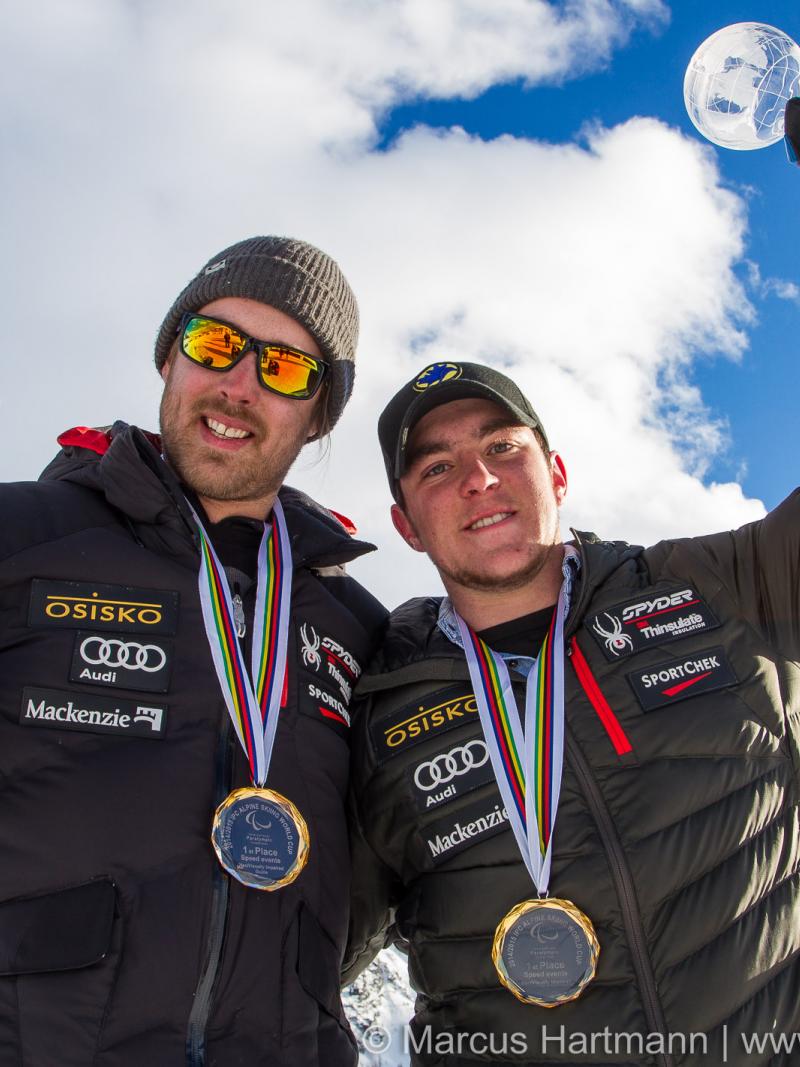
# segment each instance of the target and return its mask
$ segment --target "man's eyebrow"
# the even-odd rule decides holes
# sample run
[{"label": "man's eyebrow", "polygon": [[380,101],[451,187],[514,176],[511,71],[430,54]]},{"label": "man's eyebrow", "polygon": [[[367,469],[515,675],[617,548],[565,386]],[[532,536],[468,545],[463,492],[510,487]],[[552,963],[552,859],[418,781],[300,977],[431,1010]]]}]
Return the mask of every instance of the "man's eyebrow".
[{"label": "man's eyebrow", "polygon": [[[446,439],[439,439],[409,446],[406,458],[406,469],[410,469],[415,464],[426,457],[448,451],[451,443]],[[499,416],[477,427],[472,436],[476,440],[480,440],[502,429],[515,428],[522,428],[522,424],[510,414]]]},{"label": "man's eyebrow", "polygon": [[405,465],[407,470],[422,460],[432,455],[442,453],[448,451],[448,442],[444,440],[435,440],[416,446],[410,447],[407,452]]},{"label": "man's eyebrow", "polygon": [[499,416],[480,426],[475,435],[478,439],[482,438],[502,429],[515,428],[524,428],[523,424],[510,414]]}]

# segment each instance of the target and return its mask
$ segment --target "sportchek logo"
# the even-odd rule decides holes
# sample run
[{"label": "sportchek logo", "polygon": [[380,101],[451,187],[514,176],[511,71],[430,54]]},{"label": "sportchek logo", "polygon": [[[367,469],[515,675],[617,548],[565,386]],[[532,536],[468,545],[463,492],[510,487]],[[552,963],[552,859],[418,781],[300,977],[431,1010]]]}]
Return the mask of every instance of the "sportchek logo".
[{"label": "sportchek logo", "polygon": [[322,716],[333,719],[349,727],[351,723],[351,718],[348,710],[342,703],[327,691],[312,683],[308,683],[308,694],[314,702],[318,704],[318,709]]},{"label": "sportchek logo", "polygon": [[[709,656],[699,660],[689,660],[677,666],[641,676],[642,683],[646,689],[671,681],[677,683],[661,691],[666,695],[673,696],[683,689],[695,684],[707,677],[720,668],[719,656]],[[686,680],[678,682],[677,680],[685,676]]]},{"label": "sportchek logo", "polygon": [[454,854],[504,830],[508,822],[508,814],[506,809],[497,803],[487,810],[487,803],[483,801],[464,808],[457,815],[431,823],[425,829],[425,841],[432,861],[436,865],[444,861]]},{"label": "sportchek logo", "polygon": [[702,651],[683,660],[672,660],[652,667],[645,671],[631,672],[627,676],[644,710],[649,711],[703,693],[736,684],[737,679],[723,649],[720,647]]},{"label": "sportchek logo", "polygon": [[20,721],[23,726],[52,728],[85,732],[133,735],[148,738],[162,738],[165,731],[166,707],[145,705],[129,700],[113,700],[96,696],[26,687],[23,692]]},{"label": "sportchek logo", "polygon": [[661,593],[610,607],[607,611],[588,617],[584,625],[600,646],[609,661],[626,657],[649,646],[658,645],[698,632],[716,628],[720,624],[703,600],[691,587],[678,590]]}]

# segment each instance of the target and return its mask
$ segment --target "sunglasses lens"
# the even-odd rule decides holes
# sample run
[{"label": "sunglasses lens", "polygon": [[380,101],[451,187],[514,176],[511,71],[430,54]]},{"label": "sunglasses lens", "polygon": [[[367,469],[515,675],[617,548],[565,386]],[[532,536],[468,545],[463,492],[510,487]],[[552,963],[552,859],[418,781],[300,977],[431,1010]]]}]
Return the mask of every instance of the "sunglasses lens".
[{"label": "sunglasses lens", "polygon": [[182,351],[193,361],[203,366],[215,369],[226,369],[234,363],[241,352],[244,344],[244,337],[229,326],[211,319],[195,316],[188,320],[184,329],[182,339]]},{"label": "sunglasses lens", "polygon": [[181,336],[181,348],[185,355],[195,363],[213,370],[226,370],[236,363],[248,344],[261,352],[259,368],[262,383],[267,389],[285,396],[300,399],[311,398],[317,391],[326,371],[326,364],[322,360],[293,349],[274,344],[256,342],[226,323],[199,315],[187,315]]},{"label": "sunglasses lens", "polygon": [[325,370],[325,363],[312,357],[295,351],[274,346],[264,348],[261,359],[261,373],[264,384],[271,390],[283,395],[301,399],[313,396],[322,380]]}]

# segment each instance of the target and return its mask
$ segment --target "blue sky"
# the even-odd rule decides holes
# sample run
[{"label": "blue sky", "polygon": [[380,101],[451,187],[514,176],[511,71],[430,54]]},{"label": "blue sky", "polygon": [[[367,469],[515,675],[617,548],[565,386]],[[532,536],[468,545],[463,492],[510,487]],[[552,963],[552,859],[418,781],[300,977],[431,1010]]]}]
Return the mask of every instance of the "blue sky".
[{"label": "blue sky", "polygon": [[[488,140],[506,134],[557,142],[579,139],[586,124],[598,122],[607,128],[637,115],[655,116],[699,139],[683,103],[683,78],[689,59],[702,41],[720,28],[738,22],[763,22],[777,27],[800,42],[800,12],[783,1],[708,0],[701,4],[680,0],[669,5],[669,22],[635,28],[627,46],[616,52],[605,68],[559,84],[527,88],[522,79],[492,88],[471,100],[413,100],[389,112],[380,123],[381,145],[386,148],[402,131],[418,124],[440,127],[457,126]],[[738,479],[749,494],[760,497],[769,508],[775,506],[798,481],[796,410],[800,384],[800,301],[781,299],[773,292],[759,294],[749,282],[749,271],[741,264],[737,269],[757,310],[757,320],[748,328],[749,346],[739,363],[716,357],[713,352],[699,352],[692,376],[714,414],[728,421],[730,444],[709,466],[708,479]],[[724,181],[746,198],[749,219],[746,256],[759,264],[762,278],[775,277],[800,283],[797,242],[800,238],[800,167],[788,165],[783,141],[763,150],[744,152],[712,147]]]},{"label": "blue sky", "polygon": [[105,425],[119,419],[156,429],[161,382],[151,362],[154,336],[177,292],[211,256],[242,237],[269,232],[303,237],[337,257],[359,297],[362,325],[355,392],[326,452],[307,448],[290,479],[328,506],[351,516],[381,550],[353,568],[389,605],[440,588],[431,566],[401,543],[389,520],[390,499],[374,432],[378,414],[395,390],[431,361],[456,359],[485,361],[507,370],[530,396],[571,474],[562,524],[639,542],[733,527],[762,515],[796,485],[794,413],[800,280],[795,249],[800,169],[787,165],[782,146],[751,153],[726,152],[701,141],[684,110],[681,86],[688,59],[706,36],[732,21],[766,21],[800,38],[800,19],[789,5],[643,0],[296,0],[289,6],[253,0],[42,0],[16,9],[4,28],[0,120],[0,223],[4,237],[0,293],[8,387],[0,394],[5,446],[0,452],[0,478],[34,478],[54,454],[56,433],[73,425]]}]

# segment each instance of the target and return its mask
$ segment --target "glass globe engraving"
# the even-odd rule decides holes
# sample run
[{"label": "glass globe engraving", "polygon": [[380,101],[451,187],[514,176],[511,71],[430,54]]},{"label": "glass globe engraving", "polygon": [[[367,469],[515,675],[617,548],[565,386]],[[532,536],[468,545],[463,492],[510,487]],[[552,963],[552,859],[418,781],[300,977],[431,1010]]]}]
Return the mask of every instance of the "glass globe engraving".
[{"label": "glass globe engraving", "polygon": [[766,24],[750,22],[731,25],[716,32],[701,44],[689,62],[684,81],[684,100],[689,117],[702,135],[718,146],[740,150],[751,150],[767,146],[780,139],[784,133],[784,112],[787,101],[800,93],[800,47],[782,31]]}]

